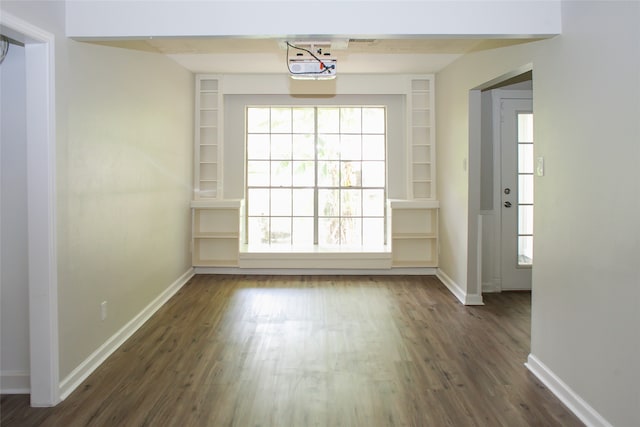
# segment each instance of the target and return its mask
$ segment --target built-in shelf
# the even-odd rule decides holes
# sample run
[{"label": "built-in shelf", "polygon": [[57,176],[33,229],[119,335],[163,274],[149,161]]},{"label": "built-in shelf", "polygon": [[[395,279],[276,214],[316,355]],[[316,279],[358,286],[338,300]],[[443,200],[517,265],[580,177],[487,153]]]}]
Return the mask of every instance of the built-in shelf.
[{"label": "built-in shelf", "polygon": [[194,199],[215,199],[221,197],[221,186],[222,169],[219,161],[222,157],[222,107],[221,77],[210,75],[197,75],[195,90],[195,137],[194,160]]},{"label": "built-in shelf", "polygon": [[392,267],[437,267],[438,263],[438,211],[439,205],[437,201],[425,200],[390,200],[389,208],[391,223]]},{"label": "built-in shelf", "polygon": [[243,204],[242,200],[194,200],[191,204],[193,220],[192,240],[193,248],[193,266],[201,267],[270,268],[277,264],[281,268],[370,268],[438,267],[438,202],[431,200],[389,200],[390,236],[390,243],[381,248],[324,248],[315,246],[303,251],[299,248],[275,247],[251,247],[241,244]]},{"label": "built-in shelf", "polygon": [[410,80],[410,95],[408,99],[408,108],[410,121],[408,134],[410,138],[409,144],[410,170],[410,179],[409,190],[411,199],[435,199],[435,168],[432,163],[435,158],[435,147],[433,143],[434,127],[434,110],[433,106],[434,78],[431,74],[423,76],[413,76]]},{"label": "built-in shelf", "polygon": [[225,200],[205,201],[201,200],[191,202],[192,214],[192,225],[193,265],[200,267],[237,267],[239,250],[242,200]]},{"label": "built-in shelf", "polygon": [[[413,267],[436,267],[438,263],[438,203],[436,199],[436,178],[434,84],[434,75],[417,75],[408,77],[406,87],[407,127],[407,200],[394,200],[389,202],[389,214],[387,248],[383,251],[368,253],[363,257],[360,253],[334,254],[312,251],[302,254],[295,254],[290,257],[292,266],[300,262],[302,255],[312,265],[314,259],[323,259],[327,265],[343,265],[341,260],[366,263],[360,258],[365,258],[372,266]],[[242,250],[243,208],[240,200],[224,200],[222,181],[223,173],[223,102],[222,77],[213,75],[196,75],[195,91],[194,192],[192,205],[193,225],[192,242],[193,265],[204,267],[242,267],[269,266],[277,256],[273,254],[273,247],[266,253],[250,250]]]}]

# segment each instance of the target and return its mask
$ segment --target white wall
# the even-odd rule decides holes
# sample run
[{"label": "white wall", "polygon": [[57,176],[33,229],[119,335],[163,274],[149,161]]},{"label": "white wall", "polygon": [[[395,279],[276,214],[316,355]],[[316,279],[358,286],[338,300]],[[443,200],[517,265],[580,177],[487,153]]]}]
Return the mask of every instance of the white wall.
[{"label": "white wall", "polygon": [[[67,39],[64,34],[65,6],[63,2],[44,2],[2,1],[1,9],[56,35],[56,81],[57,233],[60,375],[61,382],[90,355],[190,268],[190,218],[189,203],[192,192],[193,102],[193,75],[162,55],[84,44]],[[100,304],[108,300],[108,317],[103,323],[100,319]]]},{"label": "white wall", "polygon": [[[376,35],[381,34],[413,36],[417,34],[475,35],[547,35],[560,33],[560,1],[521,0],[516,2],[459,0],[454,2],[445,0],[415,0],[403,2],[401,7],[394,1],[341,0],[328,2],[315,0],[293,1],[241,1],[225,0],[193,1],[168,0],[160,1],[85,1],[73,0],[67,5],[67,34],[72,37],[173,36],[245,36],[286,35],[361,34]],[[122,19],[122,13],[126,10],[127,19]]]},{"label": "white wall", "polygon": [[584,400],[582,415],[593,409],[590,419],[621,426],[640,425],[638,412],[640,372],[637,365],[640,341],[635,325],[640,324],[640,224],[640,184],[637,169],[640,158],[640,26],[640,4],[633,2],[569,2],[563,3],[563,35],[546,41],[467,55],[437,74],[438,146],[438,180],[441,205],[441,268],[463,288],[469,291],[467,277],[467,213],[480,207],[468,206],[469,186],[461,162],[469,152],[467,127],[469,90],[528,63],[533,63],[536,155],[545,156],[546,175],[536,179],[535,188],[535,265],[533,269],[532,356],[566,385],[565,391]]},{"label": "white wall", "polygon": [[24,48],[13,44],[9,48],[9,53],[0,67],[0,96],[1,100],[0,115],[1,176],[0,203],[1,210],[0,295],[0,388],[4,392],[23,392],[29,390],[29,316],[28,293],[27,194],[26,118],[25,57]]}]

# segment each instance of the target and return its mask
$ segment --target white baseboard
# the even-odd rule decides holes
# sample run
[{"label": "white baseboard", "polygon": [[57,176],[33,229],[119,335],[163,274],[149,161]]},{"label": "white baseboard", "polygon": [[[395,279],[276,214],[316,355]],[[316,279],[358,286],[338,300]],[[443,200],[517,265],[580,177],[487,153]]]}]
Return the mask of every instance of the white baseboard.
[{"label": "white baseboard", "polygon": [[431,276],[436,275],[436,269],[431,267],[405,268],[377,269],[346,269],[332,268],[328,269],[290,268],[253,268],[249,269],[236,267],[195,267],[195,274],[226,274],[249,275],[347,275],[429,275]]},{"label": "white baseboard", "polygon": [[64,379],[60,383],[59,390],[60,400],[64,400],[72,392],[116,350],[130,337],[161,307],[194,276],[194,269],[190,268],[185,273],[168,287],[157,297],[152,301],[139,313],[95,351],[77,367]]},{"label": "white baseboard", "polygon": [[5,371],[0,371],[0,394],[30,394],[30,373],[27,371],[17,371],[7,370]]},{"label": "white baseboard", "polygon": [[487,282],[483,282],[482,285],[482,289],[483,293],[497,293],[501,292],[501,288],[499,284],[494,281],[491,281]]},{"label": "white baseboard", "polygon": [[443,271],[438,268],[436,275],[456,298],[464,305],[484,305],[482,295],[472,294],[468,294]]},{"label": "white baseboard", "polygon": [[527,362],[525,366],[566,406],[583,422],[590,427],[612,427],[612,425],[606,420],[556,375],[543,363],[533,355],[529,354]]},{"label": "white baseboard", "polygon": [[494,287],[493,283],[487,282],[483,282],[482,285],[482,289],[483,293],[495,293],[499,291]]}]

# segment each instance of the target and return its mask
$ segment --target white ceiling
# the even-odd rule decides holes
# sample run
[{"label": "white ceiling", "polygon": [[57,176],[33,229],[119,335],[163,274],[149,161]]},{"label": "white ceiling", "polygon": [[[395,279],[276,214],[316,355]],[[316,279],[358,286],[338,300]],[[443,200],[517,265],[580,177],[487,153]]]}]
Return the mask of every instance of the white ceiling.
[{"label": "white ceiling", "polygon": [[[435,73],[466,53],[534,41],[539,39],[519,39],[497,38],[493,39],[447,38],[345,39],[333,39],[335,49],[329,49],[332,56],[336,58],[338,73]],[[93,41],[99,44],[165,54],[187,69],[195,73],[280,73],[286,70],[287,51],[284,46],[284,39],[268,38],[148,38],[150,39]],[[290,42],[306,42],[296,38]],[[316,40],[330,42],[330,38]]]}]

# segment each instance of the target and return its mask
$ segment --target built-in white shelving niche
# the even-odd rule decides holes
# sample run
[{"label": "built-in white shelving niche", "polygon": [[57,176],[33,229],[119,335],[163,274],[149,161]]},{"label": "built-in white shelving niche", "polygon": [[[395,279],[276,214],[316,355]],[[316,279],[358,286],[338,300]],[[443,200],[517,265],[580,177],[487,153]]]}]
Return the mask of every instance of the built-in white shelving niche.
[{"label": "built-in white shelving niche", "polygon": [[409,138],[410,180],[409,187],[411,199],[435,199],[435,146],[434,142],[435,126],[433,102],[434,98],[434,85],[433,76],[412,76],[410,80],[410,90],[408,98],[409,124]]},{"label": "built-in white shelving niche", "polygon": [[195,85],[195,136],[194,159],[194,200],[222,198],[222,165],[220,160],[222,156],[222,101],[221,80],[219,76],[205,75],[197,75]]},{"label": "built-in white shelving niche", "polygon": [[392,267],[438,267],[438,211],[439,205],[437,201],[397,200],[389,201],[391,216]]},{"label": "built-in white shelving niche", "polygon": [[208,267],[238,267],[242,200],[228,200],[226,201],[193,201],[191,205],[193,218],[192,243],[193,247],[192,260],[193,266]]}]

